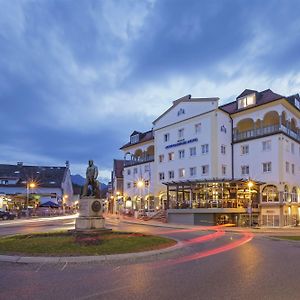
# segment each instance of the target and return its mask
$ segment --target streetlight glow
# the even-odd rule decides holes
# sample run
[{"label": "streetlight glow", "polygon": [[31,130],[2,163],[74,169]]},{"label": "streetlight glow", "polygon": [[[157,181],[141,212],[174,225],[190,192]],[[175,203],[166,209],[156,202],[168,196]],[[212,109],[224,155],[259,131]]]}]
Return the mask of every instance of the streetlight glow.
[{"label": "streetlight glow", "polygon": [[137,182],[137,186],[140,188],[141,188],[145,185],[144,184],[143,180],[138,180]]},{"label": "streetlight glow", "polygon": [[254,184],[253,183],[252,181],[249,181],[247,185],[248,185],[249,188],[252,188]]},{"label": "streetlight glow", "polygon": [[37,185],[33,182],[30,182],[29,184],[29,188],[35,188],[36,186]]}]

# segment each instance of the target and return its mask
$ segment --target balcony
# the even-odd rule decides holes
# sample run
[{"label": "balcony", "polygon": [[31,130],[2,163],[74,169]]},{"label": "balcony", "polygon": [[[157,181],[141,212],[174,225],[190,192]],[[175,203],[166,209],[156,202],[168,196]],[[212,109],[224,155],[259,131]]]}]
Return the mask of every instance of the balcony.
[{"label": "balcony", "polygon": [[281,124],[276,124],[278,125],[273,125],[245,131],[241,132],[236,131],[233,135],[233,141],[236,142],[254,138],[257,138],[266,135],[278,133],[284,133],[290,137],[300,142],[300,135]]},{"label": "balcony", "polygon": [[124,160],[124,165],[125,167],[130,166],[138,165],[140,164],[152,162],[154,161],[154,155],[148,155],[145,157],[139,157],[135,159],[134,160],[134,156],[132,160]]}]

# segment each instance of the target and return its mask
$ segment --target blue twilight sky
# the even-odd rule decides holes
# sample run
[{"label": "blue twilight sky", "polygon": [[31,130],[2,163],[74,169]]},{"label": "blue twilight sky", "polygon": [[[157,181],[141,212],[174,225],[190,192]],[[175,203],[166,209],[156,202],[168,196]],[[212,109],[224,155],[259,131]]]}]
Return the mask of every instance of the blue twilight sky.
[{"label": "blue twilight sky", "polygon": [[132,130],[150,130],[153,120],[171,105],[171,101],[188,94],[198,97],[219,96],[222,103],[233,99],[246,88],[261,90],[269,88],[280,94],[289,95],[300,91],[300,0],[209,1],[189,0],[119,0],[44,0],[34,1],[0,0],[0,116],[1,122],[0,163],[15,163],[20,160],[27,164],[54,165],[63,165],[66,159],[70,161],[72,173],[84,173],[88,158],[92,158],[100,168],[102,178],[108,178],[113,158],[123,157],[119,147],[127,141]]}]

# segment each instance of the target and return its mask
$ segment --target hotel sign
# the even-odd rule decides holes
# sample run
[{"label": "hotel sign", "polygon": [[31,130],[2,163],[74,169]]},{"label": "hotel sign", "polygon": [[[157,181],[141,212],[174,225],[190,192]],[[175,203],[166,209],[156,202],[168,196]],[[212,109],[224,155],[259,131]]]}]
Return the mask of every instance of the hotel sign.
[{"label": "hotel sign", "polygon": [[176,144],[172,144],[165,147],[165,149],[167,149],[183,145],[189,144],[195,142],[199,141],[198,140],[198,138],[193,138],[195,139],[191,139],[186,141],[185,140],[177,143]]}]

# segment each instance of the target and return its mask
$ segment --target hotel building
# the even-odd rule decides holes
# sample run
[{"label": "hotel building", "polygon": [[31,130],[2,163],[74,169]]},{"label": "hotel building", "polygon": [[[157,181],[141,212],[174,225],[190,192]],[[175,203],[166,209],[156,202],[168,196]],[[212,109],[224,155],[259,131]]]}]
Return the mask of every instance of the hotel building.
[{"label": "hotel building", "polygon": [[152,130],[145,133],[133,132],[128,143],[121,148],[124,152],[124,197],[129,200],[126,205],[134,209],[147,208],[166,208],[169,222],[210,225],[214,224],[235,223],[242,226],[254,225],[269,226],[289,226],[298,224],[300,208],[300,99],[298,94],[286,97],[275,93],[269,89],[261,92],[247,89],[232,102],[219,106],[219,98],[193,98],[189,95],[174,101],[172,106],[154,121]]}]

